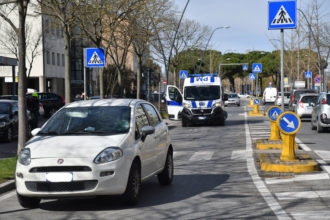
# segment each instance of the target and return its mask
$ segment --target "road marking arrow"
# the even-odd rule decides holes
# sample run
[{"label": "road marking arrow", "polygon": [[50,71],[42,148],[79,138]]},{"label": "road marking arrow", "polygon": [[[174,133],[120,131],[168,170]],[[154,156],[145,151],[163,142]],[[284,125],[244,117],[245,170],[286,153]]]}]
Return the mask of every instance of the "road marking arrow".
[{"label": "road marking arrow", "polygon": [[293,121],[290,122],[287,118],[283,117],[283,120],[288,124],[287,127],[294,129],[295,129],[295,127]]}]

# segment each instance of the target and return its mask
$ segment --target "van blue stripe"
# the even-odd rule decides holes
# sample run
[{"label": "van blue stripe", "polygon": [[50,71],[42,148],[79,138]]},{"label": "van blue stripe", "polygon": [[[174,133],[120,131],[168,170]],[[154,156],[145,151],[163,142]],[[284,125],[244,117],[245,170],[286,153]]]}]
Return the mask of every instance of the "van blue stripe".
[{"label": "van blue stripe", "polygon": [[167,101],[167,105],[176,106],[182,106],[182,102],[181,104],[177,102],[173,101]]},{"label": "van blue stripe", "polygon": [[211,99],[208,103],[207,107],[209,108],[213,107],[212,106],[213,101]]},{"label": "van blue stripe", "polygon": [[190,83],[194,83],[194,77],[191,77],[190,79]]},{"label": "van blue stripe", "polygon": [[192,101],[192,106],[193,108],[197,108],[196,102],[194,101]]},{"label": "van blue stripe", "polygon": [[212,84],[215,80],[214,76],[213,78],[212,76],[210,80],[211,82]]}]

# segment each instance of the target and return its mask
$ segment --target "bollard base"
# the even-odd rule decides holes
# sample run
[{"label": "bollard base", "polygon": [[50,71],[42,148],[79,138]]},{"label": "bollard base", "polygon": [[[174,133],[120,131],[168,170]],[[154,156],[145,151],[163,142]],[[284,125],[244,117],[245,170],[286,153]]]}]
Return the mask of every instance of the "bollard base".
[{"label": "bollard base", "polygon": [[280,160],[280,154],[271,154],[261,153],[259,156],[261,170],[269,172],[293,173],[304,173],[309,172],[318,171],[319,169],[317,162],[311,158],[309,154],[304,154],[296,155],[298,161],[291,161],[289,162]]},{"label": "bollard base", "polygon": [[259,112],[249,111],[248,114],[250,116],[264,116],[265,114],[261,112]]},{"label": "bollard base", "polygon": [[[282,141],[282,140],[273,141],[268,139],[257,139],[256,142],[256,148],[259,149],[263,150],[264,149],[282,149],[283,142]],[[295,145],[295,149],[298,149],[298,145],[296,143]]]},{"label": "bollard base", "polygon": [[253,108],[254,106],[255,105],[250,105],[250,104],[246,106],[249,108]]}]

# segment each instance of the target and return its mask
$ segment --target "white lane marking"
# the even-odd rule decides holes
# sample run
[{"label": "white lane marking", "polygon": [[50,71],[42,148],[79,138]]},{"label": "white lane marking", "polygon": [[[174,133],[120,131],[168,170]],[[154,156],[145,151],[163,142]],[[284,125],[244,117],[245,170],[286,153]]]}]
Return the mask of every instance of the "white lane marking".
[{"label": "white lane marking", "polygon": [[267,204],[277,217],[279,219],[291,219],[276,200],[265,184],[259,176],[255,166],[254,160],[252,152],[252,146],[247,117],[246,107],[244,107],[245,115],[245,125],[246,145],[246,149],[247,165],[248,171],[256,187],[266,202]]},{"label": "white lane marking", "polygon": [[330,160],[330,151],[318,150],[313,151],[320,157],[324,160]]},{"label": "white lane marking", "polygon": [[188,153],[184,151],[174,151],[173,156],[174,158],[179,157],[186,154]]},{"label": "white lane marking", "polygon": [[194,153],[192,157],[188,160],[193,161],[208,160],[210,160],[212,157],[214,152],[212,151],[202,151]]},{"label": "white lane marking", "polygon": [[289,213],[297,220],[307,220],[305,219],[312,220],[320,220],[322,215],[322,219],[330,219],[330,211],[305,211],[303,212],[295,212]]},{"label": "white lane marking", "polygon": [[251,154],[253,152],[247,152],[246,150],[234,150],[236,151],[232,151],[231,161],[232,160],[246,160],[246,157],[247,153]]},{"label": "white lane marking", "polygon": [[328,173],[330,174],[330,165],[327,164],[324,160],[320,159],[319,159],[315,161],[317,161],[317,162],[323,170],[324,170]]},{"label": "white lane marking", "polygon": [[322,173],[320,174],[299,175],[292,178],[281,179],[277,178],[266,178],[265,181],[268,184],[278,184],[291,182],[300,181],[305,181],[322,180],[329,179],[329,174],[327,173]]},{"label": "white lane marking", "polygon": [[295,140],[298,145],[305,151],[311,151],[311,149],[298,138],[296,136]]},{"label": "white lane marking", "polygon": [[0,202],[5,200],[15,195],[16,193],[16,191],[11,191],[1,196],[0,197]]},{"label": "white lane marking", "polygon": [[295,192],[289,192],[275,193],[276,197],[280,200],[286,200],[305,199],[310,199],[325,198],[329,198],[330,196],[330,190],[327,190],[323,191],[313,191]]}]

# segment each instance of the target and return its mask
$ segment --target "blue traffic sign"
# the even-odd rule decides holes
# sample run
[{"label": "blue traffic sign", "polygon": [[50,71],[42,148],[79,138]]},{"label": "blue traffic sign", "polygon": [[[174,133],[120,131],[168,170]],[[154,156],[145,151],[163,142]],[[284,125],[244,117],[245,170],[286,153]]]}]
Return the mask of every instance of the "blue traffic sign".
[{"label": "blue traffic sign", "polygon": [[252,100],[256,97],[253,96],[251,96],[251,100]]},{"label": "blue traffic sign", "polygon": [[252,73],[250,73],[249,77],[251,80],[255,80],[256,78],[256,74]]},{"label": "blue traffic sign", "polygon": [[249,93],[251,96],[253,92],[251,91]]},{"label": "blue traffic sign", "polygon": [[180,70],[180,79],[184,79],[188,78],[188,71],[184,70]]},{"label": "blue traffic sign", "polygon": [[254,99],[254,104],[257,105],[261,104],[260,103],[260,100],[257,98]]},{"label": "blue traffic sign", "polygon": [[305,78],[312,78],[312,72],[305,72]]},{"label": "blue traffic sign", "polygon": [[105,57],[104,48],[86,48],[86,67],[104,67],[105,65]]},{"label": "blue traffic sign", "polygon": [[318,90],[318,86],[314,86],[314,90],[317,91]]},{"label": "blue traffic sign", "polygon": [[269,108],[267,112],[267,114],[268,118],[272,121],[275,121],[276,122],[280,114],[281,116],[282,112],[282,111],[280,107],[276,106],[273,106]]},{"label": "blue traffic sign", "polygon": [[296,28],[296,16],[297,18],[296,12],[297,14],[296,6],[296,2],[295,0],[291,0],[289,1],[269,1],[268,4],[268,29],[292,29]]},{"label": "blue traffic sign", "polygon": [[252,72],[255,73],[261,73],[262,71],[262,64],[260,63],[256,63],[252,64]]},{"label": "blue traffic sign", "polygon": [[279,117],[277,122],[279,127],[282,131],[283,133],[288,134],[294,134],[298,132],[301,126],[301,120],[299,116],[296,113],[292,112],[286,112],[282,114]]},{"label": "blue traffic sign", "polygon": [[321,82],[321,78],[319,77],[315,77],[314,80],[315,83],[320,83]]},{"label": "blue traffic sign", "polygon": [[247,71],[248,69],[248,65],[243,65],[243,71]]}]

